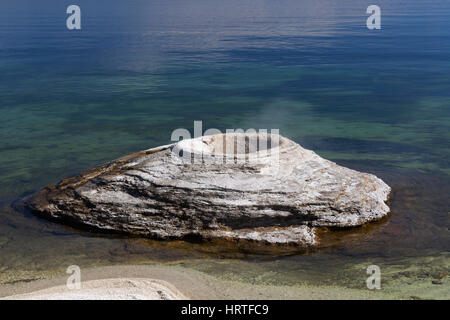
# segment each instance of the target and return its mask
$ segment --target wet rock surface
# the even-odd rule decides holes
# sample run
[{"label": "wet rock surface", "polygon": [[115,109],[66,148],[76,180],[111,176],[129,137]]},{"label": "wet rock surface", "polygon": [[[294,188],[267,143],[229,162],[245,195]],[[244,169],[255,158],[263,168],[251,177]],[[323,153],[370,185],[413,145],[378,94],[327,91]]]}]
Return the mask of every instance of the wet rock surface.
[{"label": "wet rock surface", "polygon": [[131,154],[50,186],[24,200],[24,204],[36,214],[45,218],[97,231],[121,233],[160,239],[217,239],[244,240],[280,244],[310,246],[318,243],[317,228],[338,228],[353,227],[382,218],[390,212],[386,202],[391,191],[390,187],[374,175],[360,172],[343,167],[325,159],[282,136],[261,133],[257,134],[220,134],[192,139]]}]

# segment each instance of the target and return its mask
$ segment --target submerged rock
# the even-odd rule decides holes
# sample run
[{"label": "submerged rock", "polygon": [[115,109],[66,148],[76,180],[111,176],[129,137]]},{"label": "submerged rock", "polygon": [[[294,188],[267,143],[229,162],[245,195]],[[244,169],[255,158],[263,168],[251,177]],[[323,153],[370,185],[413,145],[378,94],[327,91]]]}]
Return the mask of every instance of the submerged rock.
[{"label": "submerged rock", "polygon": [[353,227],[382,218],[390,211],[386,204],[391,188],[374,175],[345,168],[323,158],[288,139],[274,134],[241,134],[235,133],[205,136],[132,154],[90,170],[80,175],[47,187],[24,201],[34,213],[47,218],[104,232],[117,232],[161,239],[177,239],[190,238],[244,240],[309,246],[319,242],[315,229],[325,227]]}]

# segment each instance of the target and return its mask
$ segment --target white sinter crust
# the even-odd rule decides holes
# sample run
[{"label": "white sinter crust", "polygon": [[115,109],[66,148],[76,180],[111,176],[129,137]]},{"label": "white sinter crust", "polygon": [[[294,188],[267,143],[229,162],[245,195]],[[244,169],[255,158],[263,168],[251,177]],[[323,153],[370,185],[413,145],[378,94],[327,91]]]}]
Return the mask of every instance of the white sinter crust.
[{"label": "white sinter crust", "polygon": [[[388,214],[389,208],[386,203],[391,190],[382,180],[371,174],[363,173],[340,166],[319,156],[284,137],[273,135],[226,134],[201,137],[132,154],[46,188],[26,200],[28,207],[41,216],[71,224],[108,232],[118,232],[163,239],[178,239],[193,235],[205,238],[213,238],[256,241],[310,246],[318,242],[315,229],[319,227],[353,227],[379,219]],[[268,141],[266,148],[263,141]]]}]

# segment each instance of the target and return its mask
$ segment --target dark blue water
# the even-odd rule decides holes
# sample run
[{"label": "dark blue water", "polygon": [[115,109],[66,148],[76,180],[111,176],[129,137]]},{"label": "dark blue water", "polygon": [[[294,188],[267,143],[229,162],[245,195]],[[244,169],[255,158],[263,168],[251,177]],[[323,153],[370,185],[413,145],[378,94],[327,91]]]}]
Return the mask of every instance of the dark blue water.
[{"label": "dark blue water", "polygon": [[[28,278],[74,263],[86,265],[184,257],[185,251],[176,251],[171,245],[131,243],[124,240],[92,237],[10,210],[9,204],[23,195],[85,169],[128,153],[170,142],[171,131],[180,127],[192,129],[194,120],[203,120],[203,128],[278,128],[282,134],[340,164],[378,174],[394,188],[392,219],[372,229],[341,235],[344,239],[335,247],[308,256],[302,255],[258,264],[264,272],[282,268],[289,284],[312,268],[321,271],[312,280],[339,278],[329,262],[339,258],[341,270],[347,270],[346,283],[357,286],[352,267],[371,259],[390,266],[411,266],[410,258],[433,260],[431,276],[448,268],[449,155],[450,99],[450,1],[377,1],[382,13],[382,30],[368,30],[366,25],[368,1],[220,1],[216,0],[174,1],[42,1],[10,0],[0,2],[0,201],[0,260],[1,282]],[[66,30],[66,7],[71,4],[80,5],[82,14],[82,30]],[[219,269],[213,258],[210,268],[194,266],[215,275]],[[240,275],[241,269],[233,266],[233,275]],[[268,280],[281,281],[278,275]]]}]

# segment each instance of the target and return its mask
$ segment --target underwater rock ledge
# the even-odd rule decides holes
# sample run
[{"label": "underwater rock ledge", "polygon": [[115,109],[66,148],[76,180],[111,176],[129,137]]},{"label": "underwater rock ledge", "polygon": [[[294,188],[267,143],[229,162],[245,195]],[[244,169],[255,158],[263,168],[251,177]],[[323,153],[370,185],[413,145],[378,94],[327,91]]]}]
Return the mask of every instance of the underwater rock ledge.
[{"label": "underwater rock ledge", "polygon": [[319,243],[316,228],[333,227],[337,228],[358,226],[381,218],[388,214],[389,208],[386,204],[391,188],[376,176],[343,167],[325,159],[282,136],[271,134],[226,133],[196,138],[131,154],[45,188],[24,200],[24,204],[34,213],[45,218],[102,232],[121,233],[159,239],[183,239],[188,238],[245,240],[276,244],[290,244],[308,247]]}]

